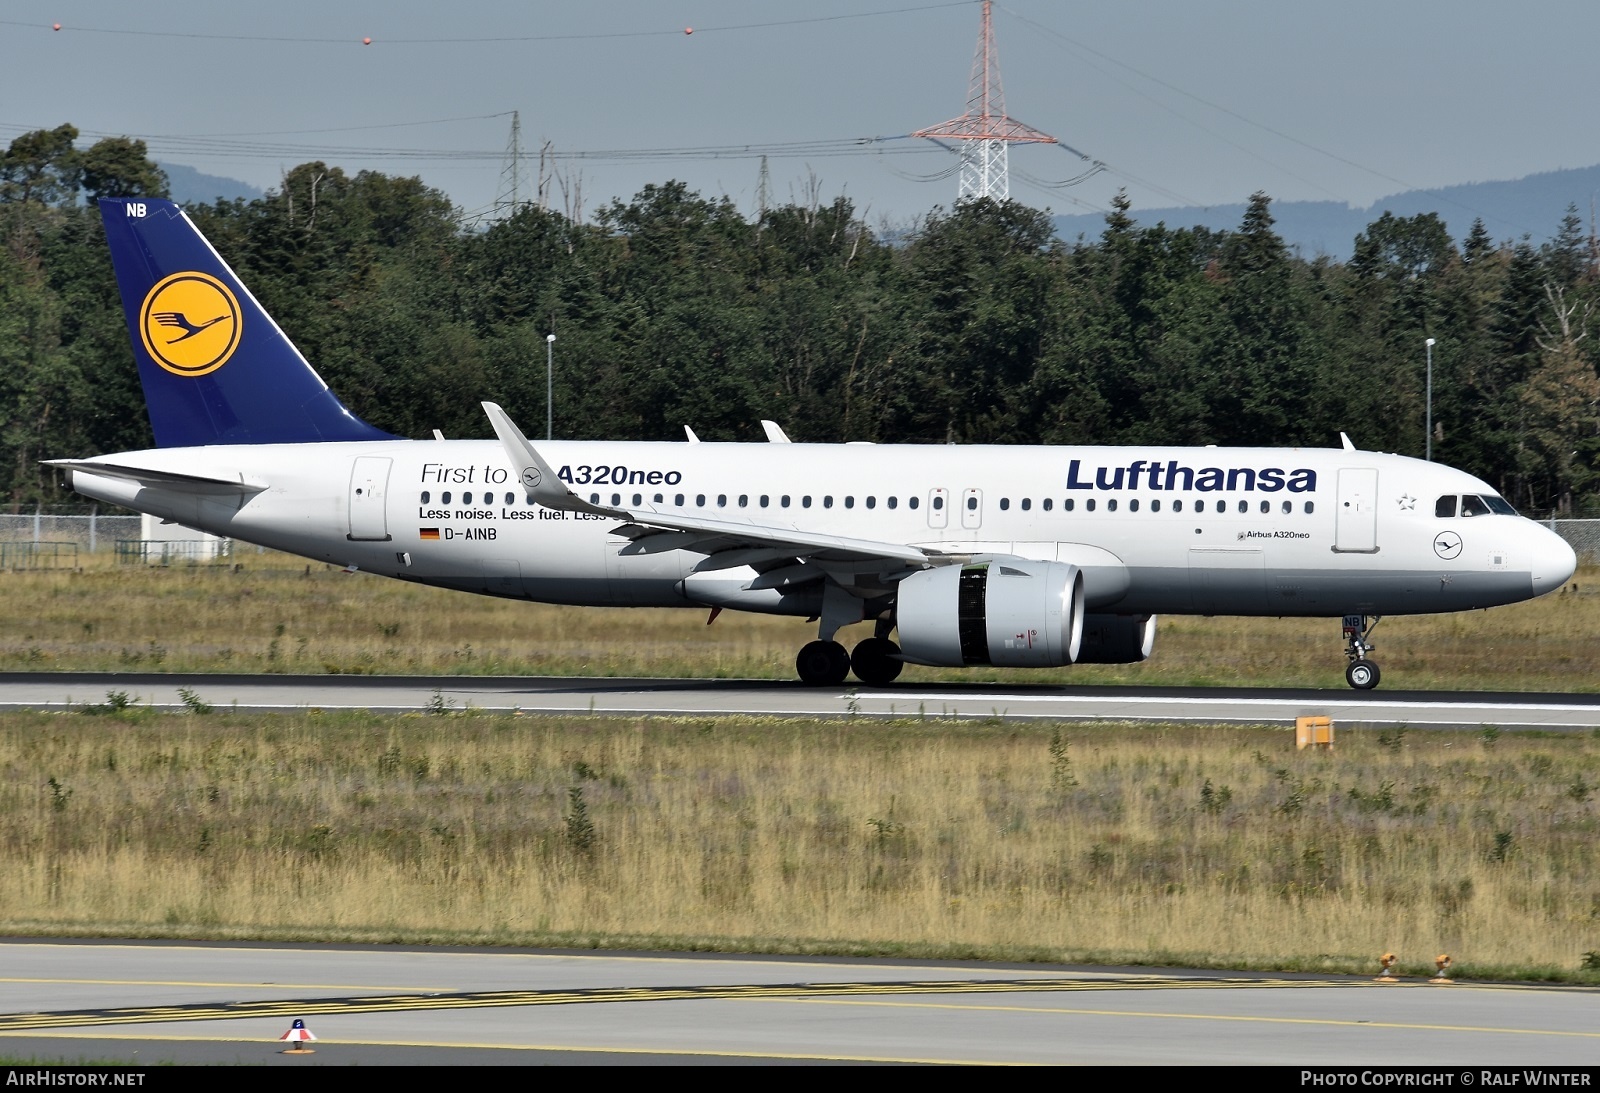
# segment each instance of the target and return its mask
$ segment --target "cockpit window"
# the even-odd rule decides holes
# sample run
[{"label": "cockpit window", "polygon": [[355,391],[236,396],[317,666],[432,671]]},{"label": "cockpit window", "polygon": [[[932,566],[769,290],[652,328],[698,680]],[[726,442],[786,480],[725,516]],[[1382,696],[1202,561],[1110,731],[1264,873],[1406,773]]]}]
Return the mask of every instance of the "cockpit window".
[{"label": "cockpit window", "polygon": [[1436,503],[1435,514],[1437,518],[1455,518],[1457,510],[1457,495],[1446,495],[1439,498]]},{"label": "cockpit window", "polygon": [[1474,517],[1489,514],[1491,510],[1483,499],[1475,495],[1464,495],[1462,498],[1461,517]]},{"label": "cockpit window", "polygon": [[1488,505],[1492,512],[1503,515],[1517,515],[1516,509],[1502,498],[1496,495],[1486,495],[1483,499]]}]

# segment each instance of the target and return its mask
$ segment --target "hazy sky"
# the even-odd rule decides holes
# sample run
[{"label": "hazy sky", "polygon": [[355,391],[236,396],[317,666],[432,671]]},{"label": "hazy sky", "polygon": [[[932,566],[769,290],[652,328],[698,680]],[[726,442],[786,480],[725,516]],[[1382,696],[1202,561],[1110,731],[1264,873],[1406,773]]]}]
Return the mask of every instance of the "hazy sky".
[{"label": "hazy sky", "polygon": [[[897,137],[963,113],[981,5],[903,0],[591,0],[587,3],[498,0],[283,0],[247,4],[192,0],[6,0],[0,7],[0,143],[26,130],[72,122],[86,134],[145,138],[155,158],[270,188],[285,169],[310,159],[421,177],[472,213],[491,205],[500,190],[512,110],[519,110],[526,151],[548,141],[558,154],[673,150],[656,157],[562,159],[559,169],[580,187],[585,211],[671,177],[753,208],[760,167],[752,155],[686,158],[681,149],[823,142],[799,156],[771,155],[771,191],[776,202],[803,198],[813,175],[825,200],[844,191],[871,220],[903,224],[956,195],[953,155],[915,139],[851,147],[853,138]],[[1120,0],[1114,3],[1008,0],[993,9],[1008,112],[1110,167],[1070,189],[1038,185],[1075,176],[1085,166],[1058,147],[1013,148],[1012,197],[1060,212],[1102,211],[1120,186],[1139,207],[1239,203],[1259,189],[1279,200],[1336,200],[1362,206],[1395,192],[1600,163],[1600,111],[1593,106],[1600,6],[1593,0],[1356,0],[1314,4],[1288,0]]]}]

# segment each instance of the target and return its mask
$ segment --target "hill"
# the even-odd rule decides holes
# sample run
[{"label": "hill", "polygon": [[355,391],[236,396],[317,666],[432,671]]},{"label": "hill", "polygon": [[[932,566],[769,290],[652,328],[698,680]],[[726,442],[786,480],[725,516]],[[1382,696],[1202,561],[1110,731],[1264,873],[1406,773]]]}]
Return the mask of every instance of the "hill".
[{"label": "hill", "polygon": [[182,203],[213,202],[219,198],[252,200],[263,196],[263,190],[239,180],[205,174],[189,166],[161,163],[160,167],[167,176],[172,200]]},{"label": "hill", "polygon": [[[1590,219],[1592,202],[1600,186],[1600,165],[1533,174],[1516,180],[1469,183],[1436,189],[1408,191],[1387,196],[1362,209],[1333,201],[1274,202],[1271,208],[1277,233],[1305,259],[1324,255],[1344,261],[1351,256],[1355,237],[1386,211],[1403,218],[1430,212],[1438,214],[1458,244],[1467,235],[1474,219],[1481,218],[1495,241],[1513,241],[1528,237],[1534,244],[1544,243],[1556,233],[1569,205],[1575,205],[1586,222]],[[1216,230],[1237,228],[1247,206],[1242,203],[1207,207],[1132,208],[1128,214],[1143,226],[1165,222],[1170,228],[1203,226]],[[1057,215],[1054,222],[1062,240],[1097,239],[1104,228],[1104,214]]]}]

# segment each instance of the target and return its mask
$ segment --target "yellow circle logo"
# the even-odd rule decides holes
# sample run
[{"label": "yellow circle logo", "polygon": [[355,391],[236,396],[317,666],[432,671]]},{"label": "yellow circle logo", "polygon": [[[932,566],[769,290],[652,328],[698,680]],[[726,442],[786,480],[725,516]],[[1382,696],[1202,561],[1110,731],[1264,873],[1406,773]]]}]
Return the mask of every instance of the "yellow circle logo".
[{"label": "yellow circle logo", "polygon": [[209,275],[197,272],[184,272],[168,276],[155,285],[146,297],[141,310],[141,334],[144,347],[157,365],[174,374],[192,376],[208,374],[224,365],[239,345],[241,312],[236,298],[222,282]]}]

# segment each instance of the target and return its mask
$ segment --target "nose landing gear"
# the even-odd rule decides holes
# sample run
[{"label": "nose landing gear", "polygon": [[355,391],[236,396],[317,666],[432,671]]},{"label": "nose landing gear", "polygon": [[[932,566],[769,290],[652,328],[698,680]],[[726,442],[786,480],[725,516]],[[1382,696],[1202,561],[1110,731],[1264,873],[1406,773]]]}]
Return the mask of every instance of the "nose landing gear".
[{"label": "nose landing gear", "polygon": [[1367,639],[1381,620],[1380,616],[1346,615],[1343,619],[1343,633],[1346,643],[1346,656],[1349,661],[1345,674],[1350,687],[1360,690],[1371,690],[1379,684],[1381,677],[1379,666],[1367,656],[1374,647]]}]

